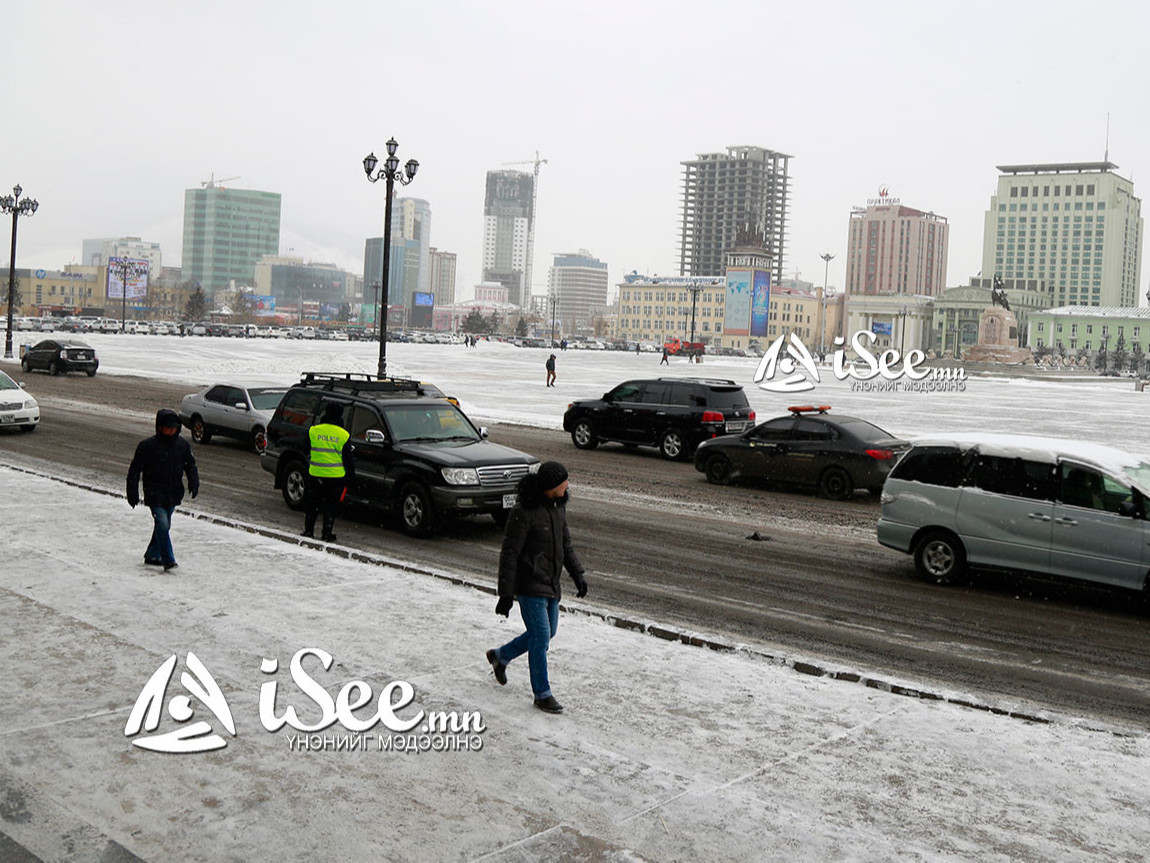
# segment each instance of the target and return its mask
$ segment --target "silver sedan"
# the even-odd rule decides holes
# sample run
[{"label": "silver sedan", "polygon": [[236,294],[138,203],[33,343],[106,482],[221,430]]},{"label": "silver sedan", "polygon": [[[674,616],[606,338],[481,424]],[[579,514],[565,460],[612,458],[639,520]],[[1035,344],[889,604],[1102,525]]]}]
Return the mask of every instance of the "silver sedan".
[{"label": "silver sedan", "polygon": [[207,444],[215,434],[249,442],[258,454],[266,447],[266,428],[287,387],[248,386],[227,383],[208,386],[197,393],[185,396],[182,400],[179,415],[182,422],[190,431],[192,439],[195,443]]}]

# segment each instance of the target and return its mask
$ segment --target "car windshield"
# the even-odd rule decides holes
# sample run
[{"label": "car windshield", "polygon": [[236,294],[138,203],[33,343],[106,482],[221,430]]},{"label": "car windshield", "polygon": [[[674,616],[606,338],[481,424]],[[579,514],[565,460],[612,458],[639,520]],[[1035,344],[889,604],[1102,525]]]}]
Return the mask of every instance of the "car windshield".
[{"label": "car windshield", "polygon": [[385,412],[395,441],[474,441],[480,439],[475,430],[459,410],[449,403],[444,403],[395,406],[389,407]]},{"label": "car windshield", "polygon": [[19,387],[14,380],[4,373],[0,371],[0,390],[11,389],[19,389]]},{"label": "car windshield", "polygon": [[1150,489],[1150,463],[1141,462],[1136,465],[1125,465],[1122,469],[1124,474],[1144,489]]},{"label": "car windshield", "polygon": [[895,436],[882,429],[866,421],[852,418],[840,418],[835,421],[843,428],[865,442],[872,442],[891,439]]},{"label": "car windshield", "polygon": [[287,388],[250,388],[248,392],[253,408],[257,410],[275,410],[278,406]]}]

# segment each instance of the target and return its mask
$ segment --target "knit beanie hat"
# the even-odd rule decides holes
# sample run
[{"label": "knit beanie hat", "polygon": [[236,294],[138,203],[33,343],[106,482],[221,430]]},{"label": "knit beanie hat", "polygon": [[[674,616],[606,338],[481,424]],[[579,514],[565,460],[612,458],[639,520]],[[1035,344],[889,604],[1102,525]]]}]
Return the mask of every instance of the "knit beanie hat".
[{"label": "knit beanie hat", "polygon": [[548,491],[555,488],[568,479],[568,472],[562,464],[556,461],[549,461],[542,464],[537,473],[538,488],[542,491]]}]

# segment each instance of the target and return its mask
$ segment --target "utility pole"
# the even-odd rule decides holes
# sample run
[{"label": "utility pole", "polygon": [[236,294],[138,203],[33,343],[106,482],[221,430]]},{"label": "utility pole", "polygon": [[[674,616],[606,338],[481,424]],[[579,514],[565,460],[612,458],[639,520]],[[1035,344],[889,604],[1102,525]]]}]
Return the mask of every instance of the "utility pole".
[{"label": "utility pole", "polygon": [[828,252],[819,255],[824,262],[824,282],[821,293],[819,307],[821,320],[819,326],[820,354],[825,353],[826,305],[826,299],[828,282],[829,262],[836,256]]}]

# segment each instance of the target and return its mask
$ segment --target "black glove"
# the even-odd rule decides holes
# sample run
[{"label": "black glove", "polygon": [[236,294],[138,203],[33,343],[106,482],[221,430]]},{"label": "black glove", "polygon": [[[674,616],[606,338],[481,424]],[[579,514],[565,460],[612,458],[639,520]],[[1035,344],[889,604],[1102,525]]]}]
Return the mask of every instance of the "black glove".
[{"label": "black glove", "polygon": [[191,491],[191,497],[193,500],[197,497],[199,489],[198,490],[198,487],[192,490]]},{"label": "black glove", "polygon": [[135,508],[138,504],[139,500],[138,501],[138,496],[130,496],[126,499],[128,503],[131,508]]},{"label": "black glove", "polygon": [[514,599],[511,597],[499,597],[495,610],[497,615],[508,617],[511,609],[514,603]]},{"label": "black glove", "polygon": [[583,573],[579,573],[572,576],[577,590],[576,594],[577,598],[585,597],[588,591],[588,585]]}]

